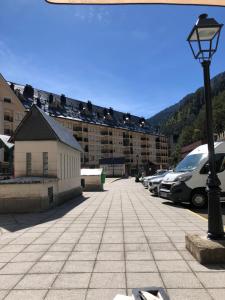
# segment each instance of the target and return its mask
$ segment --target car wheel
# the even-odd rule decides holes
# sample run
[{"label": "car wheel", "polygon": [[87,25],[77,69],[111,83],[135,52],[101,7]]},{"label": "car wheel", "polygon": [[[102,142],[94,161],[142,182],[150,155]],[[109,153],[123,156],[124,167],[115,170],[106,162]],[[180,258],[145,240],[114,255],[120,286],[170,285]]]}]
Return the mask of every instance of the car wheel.
[{"label": "car wheel", "polygon": [[194,193],[193,194],[191,198],[191,202],[192,206],[194,206],[196,208],[202,208],[206,207],[207,203],[207,198],[206,193],[198,191]]}]

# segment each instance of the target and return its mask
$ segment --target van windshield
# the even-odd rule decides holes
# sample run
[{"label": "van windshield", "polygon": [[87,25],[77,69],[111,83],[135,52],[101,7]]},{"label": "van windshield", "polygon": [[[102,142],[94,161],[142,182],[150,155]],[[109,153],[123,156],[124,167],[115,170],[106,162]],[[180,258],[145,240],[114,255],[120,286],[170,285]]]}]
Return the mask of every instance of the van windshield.
[{"label": "van windshield", "polygon": [[194,155],[189,155],[184,158],[177,166],[175,169],[175,172],[181,172],[192,171],[197,168],[197,167],[203,156],[203,154],[192,154]]}]

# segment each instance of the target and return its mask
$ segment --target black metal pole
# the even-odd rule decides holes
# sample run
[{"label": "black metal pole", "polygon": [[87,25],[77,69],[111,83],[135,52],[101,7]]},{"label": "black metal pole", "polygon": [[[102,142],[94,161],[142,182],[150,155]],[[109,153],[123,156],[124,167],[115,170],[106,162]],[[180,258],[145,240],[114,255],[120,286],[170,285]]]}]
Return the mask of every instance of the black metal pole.
[{"label": "black metal pole", "polygon": [[205,94],[206,116],[207,135],[208,147],[209,173],[207,180],[208,205],[208,236],[207,234],[208,239],[216,240],[225,238],[222,218],[220,198],[220,185],[221,183],[216,173],[215,166],[215,155],[214,144],[213,127],[212,106],[211,95],[210,72],[210,61],[203,61],[202,63],[204,74],[204,90]]}]

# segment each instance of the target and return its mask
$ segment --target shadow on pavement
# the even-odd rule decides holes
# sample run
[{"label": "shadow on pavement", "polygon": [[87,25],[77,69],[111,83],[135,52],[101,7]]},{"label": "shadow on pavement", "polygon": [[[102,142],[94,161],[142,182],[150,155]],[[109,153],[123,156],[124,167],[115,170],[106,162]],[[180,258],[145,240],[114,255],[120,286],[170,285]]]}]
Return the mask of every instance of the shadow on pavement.
[{"label": "shadow on pavement", "polygon": [[[208,218],[208,209],[206,208],[193,208],[190,204],[186,203],[182,203],[176,204],[172,202],[168,201],[163,201],[162,204],[175,207],[182,209],[188,209],[195,213],[200,215],[201,216],[206,219]],[[221,202],[221,206],[223,221],[224,226],[225,224],[225,202]]]},{"label": "shadow on pavement", "polygon": [[30,227],[36,225],[51,221],[60,218],[89,198],[90,197],[85,197],[82,195],[65,203],[54,208],[48,210],[44,212],[31,213],[17,214],[0,214],[0,230],[4,229],[8,231],[13,232]]}]

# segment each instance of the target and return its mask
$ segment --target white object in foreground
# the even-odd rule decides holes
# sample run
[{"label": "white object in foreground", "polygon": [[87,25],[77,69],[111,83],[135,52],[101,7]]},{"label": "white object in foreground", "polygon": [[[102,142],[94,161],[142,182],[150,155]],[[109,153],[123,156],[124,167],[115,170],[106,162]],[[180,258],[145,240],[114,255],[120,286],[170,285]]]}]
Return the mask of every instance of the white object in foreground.
[{"label": "white object in foreground", "polygon": [[161,300],[162,298],[160,294],[159,295],[159,292],[157,296],[153,296],[155,295],[149,293],[145,291],[142,291],[140,292],[144,300],[159,300],[159,299]]}]

